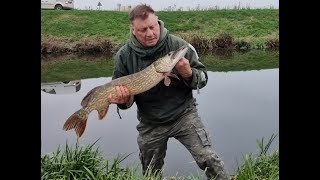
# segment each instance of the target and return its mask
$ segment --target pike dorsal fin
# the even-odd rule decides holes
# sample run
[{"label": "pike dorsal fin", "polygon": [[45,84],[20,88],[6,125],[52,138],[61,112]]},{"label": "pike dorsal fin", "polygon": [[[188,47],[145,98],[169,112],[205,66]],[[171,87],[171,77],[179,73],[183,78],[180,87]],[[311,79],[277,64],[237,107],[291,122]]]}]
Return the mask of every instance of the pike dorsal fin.
[{"label": "pike dorsal fin", "polygon": [[96,87],[89,91],[83,99],[81,103],[81,104],[84,108],[85,105],[86,107],[91,98],[91,94],[92,94],[99,88],[101,87],[99,86],[97,87]]}]

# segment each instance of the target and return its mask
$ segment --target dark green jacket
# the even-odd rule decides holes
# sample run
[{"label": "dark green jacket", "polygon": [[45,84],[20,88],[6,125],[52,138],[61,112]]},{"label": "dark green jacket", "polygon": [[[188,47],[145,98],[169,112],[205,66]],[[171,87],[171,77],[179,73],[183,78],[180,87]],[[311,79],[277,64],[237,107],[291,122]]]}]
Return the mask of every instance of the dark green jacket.
[{"label": "dark green jacket", "polygon": [[[191,90],[200,89],[206,85],[208,78],[205,66],[199,61],[196,53],[190,47],[185,57],[189,60],[192,71],[192,79],[188,82],[184,80],[181,76],[179,76],[180,80],[173,78],[170,85],[167,88],[162,81],[156,86],[145,92],[134,96],[134,102],[136,102],[138,110],[138,119],[145,123],[161,124],[175,120],[188,111],[189,107],[196,103]],[[152,48],[144,48],[137,40],[132,33],[129,41],[119,49],[115,56],[115,69],[113,75],[113,79],[135,73],[142,70],[159,58],[187,43],[185,40],[170,34],[166,28],[164,28],[164,24],[160,19],[159,21],[161,32],[159,44]],[[129,108],[125,105],[117,105],[121,109]]]}]

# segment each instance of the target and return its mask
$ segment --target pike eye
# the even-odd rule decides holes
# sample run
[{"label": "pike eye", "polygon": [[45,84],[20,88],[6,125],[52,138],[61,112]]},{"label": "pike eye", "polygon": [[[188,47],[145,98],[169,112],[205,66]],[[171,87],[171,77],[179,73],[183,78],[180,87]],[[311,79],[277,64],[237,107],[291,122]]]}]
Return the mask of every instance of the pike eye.
[{"label": "pike eye", "polygon": [[168,56],[171,56],[172,54],[172,52],[168,53]]}]

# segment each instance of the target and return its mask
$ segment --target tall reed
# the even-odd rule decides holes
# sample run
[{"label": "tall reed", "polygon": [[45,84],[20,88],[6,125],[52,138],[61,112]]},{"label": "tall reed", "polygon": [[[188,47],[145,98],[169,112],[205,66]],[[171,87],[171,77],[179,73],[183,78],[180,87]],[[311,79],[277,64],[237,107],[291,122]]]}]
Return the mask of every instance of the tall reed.
[{"label": "tall reed", "polygon": [[[168,177],[161,177],[163,173],[148,171],[143,175],[140,173],[141,169],[137,167],[123,167],[121,164],[130,154],[119,155],[111,161],[105,159],[98,147],[95,150],[93,147],[99,139],[89,146],[80,147],[77,141],[74,149],[70,147],[67,143],[63,152],[60,149],[60,145],[57,150],[57,151],[51,154],[46,154],[41,157],[41,179],[44,180],[54,179],[65,180],[81,180],[149,180],[200,180],[205,179],[205,174],[192,175],[187,177],[182,176]],[[244,156],[244,163],[239,166],[233,179],[240,180],[279,180],[279,151],[277,150],[270,154],[266,154],[276,136],[273,134],[266,145],[265,145],[262,137],[262,141],[257,141],[260,151],[260,153],[256,155],[252,154],[253,153]]]},{"label": "tall reed", "polygon": [[238,166],[238,167],[235,179],[240,180],[278,180],[279,178],[279,153],[278,149],[274,151],[270,154],[267,154],[268,149],[269,151],[270,146],[274,139],[275,139],[276,135],[272,134],[267,144],[265,146],[263,141],[264,139],[263,137],[261,142],[257,140],[257,141],[260,151],[260,153],[255,155],[256,154],[251,153],[244,156],[243,155],[244,161],[244,163],[240,166]]}]

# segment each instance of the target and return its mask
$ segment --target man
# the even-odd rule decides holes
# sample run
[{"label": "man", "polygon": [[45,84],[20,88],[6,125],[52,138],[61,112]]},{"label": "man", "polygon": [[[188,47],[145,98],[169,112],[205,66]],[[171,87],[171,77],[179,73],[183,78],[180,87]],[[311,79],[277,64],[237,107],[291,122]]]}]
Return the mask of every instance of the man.
[{"label": "man", "polygon": [[[208,133],[205,129],[198,115],[195,98],[193,98],[192,90],[202,88],[206,85],[208,80],[206,68],[198,59],[197,54],[193,48],[189,48],[185,58],[182,58],[176,65],[174,70],[180,80],[172,78],[171,83],[168,87],[161,82],[153,88],[148,91],[134,96],[130,96],[127,88],[123,86],[116,86],[119,97],[116,99],[110,95],[108,99],[110,103],[117,104],[118,108],[123,109],[130,108],[135,101],[137,106],[137,117],[140,122],[137,126],[139,134],[137,139],[140,151],[140,157],[144,174],[149,168],[155,172],[160,172],[164,164],[164,160],[166,153],[168,138],[173,137],[182,143],[190,152],[200,168],[205,171],[208,178],[224,179],[222,180],[230,179],[222,161],[212,148]],[[115,54],[115,67],[113,79],[128,75],[142,70],[159,58],[187,43],[186,41],[173,35],[169,34],[168,30],[164,27],[164,23],[156,16],[154,11],[149,5],[139,5],[130,10],[129,17],[131,24],[131,35],[130,40]]]}]

